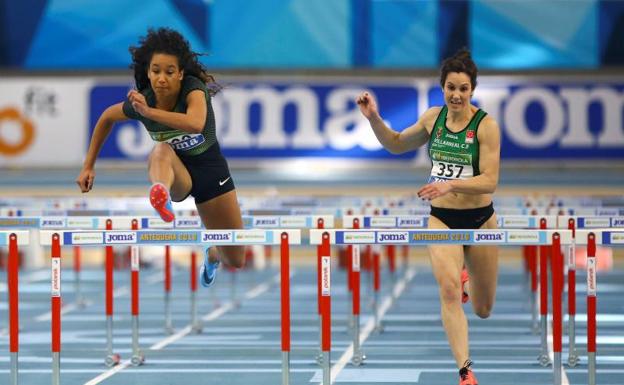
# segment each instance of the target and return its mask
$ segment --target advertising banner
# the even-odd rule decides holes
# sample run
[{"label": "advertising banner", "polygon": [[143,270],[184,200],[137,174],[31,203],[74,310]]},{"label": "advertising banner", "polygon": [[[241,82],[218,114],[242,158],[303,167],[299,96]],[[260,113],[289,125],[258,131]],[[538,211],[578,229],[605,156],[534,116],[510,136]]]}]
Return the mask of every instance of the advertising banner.
[{"label": "advertising banner", "polygon": [[[227,80],[225,87],[213,100],[219,140],[225,156],[236,159],[338,158],[370,160],[395,159],[413,160],[417,164],[429,164],[425,149],[399,155],[390,154],[382,148],[354,101],[359,92],[368,91],[377,98],[381,114],[391,128],[400,131],[412,125],[427,108],[445,103],[437,78],[413,79],[374,79],[356,78],[308,79],[304,82],[278,78],[273,81]],[[499,122],[502,136],[501,158],[505,160],[624,159],[624,80],[591,80],[583,78],[561,78],[551,79],[481,76],[472,101]],[[129,121],[119,125],[102,151],[102,156],[111,159],[145,159],[153,144],[139,122]],[[121,84],[117,86],[94,86],[89,114],[92,127],[100,113],[106,106],[124,99],[129,85]]]},{"label": "advertising banner", "polygon": [[[353,100],[365,90],[376,96],[382,116],[390,127],[399,132],[412,125],[428,107],[442,105],[444,101],[438,78],[372,78],[316,77],[294,78],[283,77],[263,78],[222,77],[218,79],[225,88],[212,99],[219,141],[228,160],[342,159],[371,161],[404,160],[415,165],[429,165],[426,147],[403,154],[391,154],[382,148]],[[496,120],[501,128],[501,159],[512,163],[532,160],[560,162],[564,160],[624,160],[624,79],[568,77],[495,77],[481,76],[472,101]],[[102,112],[109,106],[123,101],[132,84],[131,79],[91,78],[58,78],[21,77],[4,79],[0,86],[0,166],[81,166],[93,129]],[[129,119],[115,125],[101,151],[100,159],[112,161],[144,161],[154,145],[142,124]]]},{"label": "advertising banner", "polygon": [[75,78],[20,77],[18,78],[4,78],[0,83],[0,167],[17,165],[22,166],[41,166],[54,167],[81,165],[84,155],[88,132],[86,128],[89,100],[88,95],[92,81]]}]

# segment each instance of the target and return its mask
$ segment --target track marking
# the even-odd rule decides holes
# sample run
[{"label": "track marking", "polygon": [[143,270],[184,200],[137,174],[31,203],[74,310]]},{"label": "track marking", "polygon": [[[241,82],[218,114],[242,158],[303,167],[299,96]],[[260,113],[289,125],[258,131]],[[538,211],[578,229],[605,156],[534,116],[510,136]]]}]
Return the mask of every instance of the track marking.
[{"label": "track marking", "polygon": [[[84,385],[96,385],[125,369],[131,365],[131,360],[125,360],[115,367],[84,383]],[[279,273],[269,281],[258,285],[246,292],[243,298],[246,300],[252,299],[267,291],[275,282],[279,282],[280,277]],[[159,350],[189,334],[192,329],[191,325],[187,325],[187,326],[175,334],[153,345],[148,349],[152,350]],[[236,307],[234,303],[230,301],[228,302],[202,317],[202,321],[211,321],[218,318],[230,310]],[[295,273],[291,272],[291,279],[294,274]],[[252,369],[250,372],[254,372]]]},{"label": "track marking", "polygon": [[[405,289],[407,285],[413,278],[416,274],[415,268],[411,268],[406,272],[405,276],[398,281],[393,288],[391,295],[387,295],[382,302],[380,307],[378,310],[378,317],[381,320],[385,314],[390,308],[396,299],[398,299]],[[330,384],[334,383],[338,375],[352,358],[354,348],[353,343],[351,343],[338,361],[331,369],[331,377]],[[374,317],[371,317],[362,330],[359,337],[360,339],[360,346],[363,346],[366,340],[375,328],[375,322]]]}]

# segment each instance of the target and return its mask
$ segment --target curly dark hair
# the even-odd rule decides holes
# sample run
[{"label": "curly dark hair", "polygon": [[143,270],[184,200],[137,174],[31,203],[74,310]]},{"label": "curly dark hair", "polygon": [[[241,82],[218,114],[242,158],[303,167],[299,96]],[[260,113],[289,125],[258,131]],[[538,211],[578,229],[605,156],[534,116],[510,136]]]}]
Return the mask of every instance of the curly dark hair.
[{"label": "curly dark hair", "polygon": [[176,56],[179,64],[179,68],[184,71],[185,75],[195,76],[205,82],[211,95],[215,95],[222,87],[216,82],[214,77],[209,73],[204,65],[199,62],[198,57],[201,55],[191,50],[189,42],[178,32],[169,28],[150,29],[147,30],[147,35],[139,39],[139,45],[129,47],[129,51],[132,57],[132,62],[129,68],[133,69],[136,86],[138,90],[143,90],[151,86],[147,74],[149,64],[154,53],[162,53]]},{"label": "curly dark hair", "polygon": [[444,60],[441,66],[440,83],[443,88],[448,74],[452,72],[464,73],[469,76],[471,83],[472,91],[477,87],[477,76],[478,70],[476,65],[472,59],[470,51],[464,47],[459,50],[452,56]]}]

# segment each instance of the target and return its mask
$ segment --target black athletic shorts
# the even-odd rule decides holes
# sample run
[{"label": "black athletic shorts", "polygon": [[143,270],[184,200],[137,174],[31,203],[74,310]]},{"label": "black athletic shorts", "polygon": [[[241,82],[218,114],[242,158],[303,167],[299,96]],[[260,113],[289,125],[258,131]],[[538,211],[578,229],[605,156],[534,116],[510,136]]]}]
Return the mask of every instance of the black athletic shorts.
[{"label": "black athletic shorts", "polygon": [[442,208],[431,206],[430,215],[435,217],[441,221],[451,229],[479,229],[487,220],[491,218],[494,213],[493,203],[485,207],[470,209],[458,209]]},{"label": "black athletic shorts", "polygon": [[199,204],[214,198],[235,189],[234,183],[231,176],[226,159],[222,155],[218,142],[214,142],[204,153],[194,156],[179,156],[191,176],[192,186],[190,193],[195,199],[195,203]]}]

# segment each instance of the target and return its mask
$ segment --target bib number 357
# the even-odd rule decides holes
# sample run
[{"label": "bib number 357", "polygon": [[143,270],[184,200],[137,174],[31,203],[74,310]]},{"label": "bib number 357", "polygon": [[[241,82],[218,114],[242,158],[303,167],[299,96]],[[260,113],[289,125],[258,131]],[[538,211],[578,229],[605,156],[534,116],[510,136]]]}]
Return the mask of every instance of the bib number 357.
[{"label": "bib number 357", "polygon": [[461,177],[464,166],[455,164],[450,164],[441,162],[437,162],[435,168],[432,173],[439,177],[452,178],[459,178]]}]

